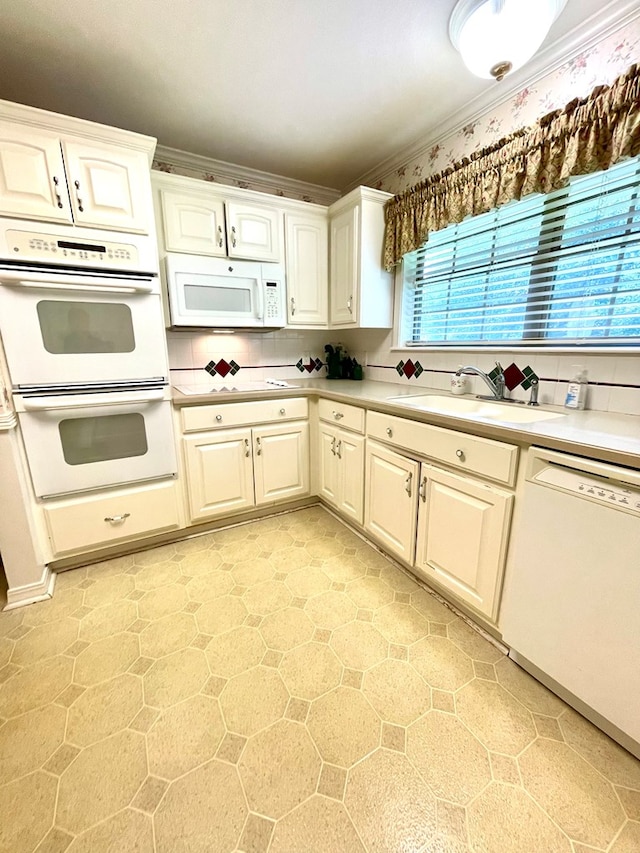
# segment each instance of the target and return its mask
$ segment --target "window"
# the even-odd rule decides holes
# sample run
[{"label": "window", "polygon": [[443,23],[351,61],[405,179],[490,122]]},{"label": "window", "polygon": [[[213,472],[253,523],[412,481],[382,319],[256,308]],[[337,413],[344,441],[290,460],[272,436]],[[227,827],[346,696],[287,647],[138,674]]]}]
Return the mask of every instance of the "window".
[{"label": "window", "polygon": [[568,346],[585,343],[619,345],[640,344],[640,158],[632,158],[604,172],[573,178],[566,188],[545,195],[535,194],[433,233],[421,248],[404,256],[401,337],[402,345],[541,345]]}]

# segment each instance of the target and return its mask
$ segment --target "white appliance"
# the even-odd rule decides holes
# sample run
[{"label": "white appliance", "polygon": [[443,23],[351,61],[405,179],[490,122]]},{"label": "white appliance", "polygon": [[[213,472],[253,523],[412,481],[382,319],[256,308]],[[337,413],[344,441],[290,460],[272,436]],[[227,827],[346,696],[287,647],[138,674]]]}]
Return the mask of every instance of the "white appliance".
[{"label": "white appliance", "polygon": [[221,328],[282,328],[286,321],[285,273],[283,267],[277,264],[241,261],[173,253],[168,253],[166,259],[166,272],[171,328],[192,327]]},{"label": "white appliance", "polygon": [[177,468],[173,437],[167,356],[154,235],[104,234],[89,229],[77,241],[77,230],[55,225],[0,220],[0,329],[27,458],[36,496],[47,497],[175,475]]},{"label": "white appliance", "polygon": [[15,388],[92,384],[116,380],[136,382],[153,378],[161,382],[168,380],[160,288],[157,275],[121,272],[108,274],[82,270],[67,271],[32,264],[18,267],[0,263],[0,329],[12,383]]},{"label": "white appliance", "polygon": [[511,647],[510,656],[630,751],[640,758],[640,470],[633,470],[536,448],[529,453],[523,500],[520,509],[520,528],[515,535],[516,544],[500,617],[504,641]]},{"label": "white appliance", "polygon": [[171,476],[177,471],[172,428],[170,389],[166,386],[162,388],[111,390],[94,393],[44,395],[40,393],[13,395],[29,463],[36,496],[44,498],[131,482]]}]

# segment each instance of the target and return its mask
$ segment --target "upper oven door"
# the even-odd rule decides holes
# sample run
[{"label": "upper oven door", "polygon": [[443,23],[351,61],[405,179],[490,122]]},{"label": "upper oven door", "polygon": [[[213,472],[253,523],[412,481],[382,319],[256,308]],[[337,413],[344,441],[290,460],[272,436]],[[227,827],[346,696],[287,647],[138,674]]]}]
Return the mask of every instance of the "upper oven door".
[{"label": "upper oven door", "polygon": [[263,289],[260,264],[249,262],[239,262],[173,254],[167,256],[166,265],[172,326],[213,327],[226,328],[264,326]]},{"label": "upper oven door", "polygon": [[156,284],[143,278],[127,278],[107,279],[84,276],[72,277],[46,273],[28,274],[0,270],[0,328],[13,387],[91,384],[116,381],[123,382],[168,378],[168,371],[161,297],[152,291]]}]

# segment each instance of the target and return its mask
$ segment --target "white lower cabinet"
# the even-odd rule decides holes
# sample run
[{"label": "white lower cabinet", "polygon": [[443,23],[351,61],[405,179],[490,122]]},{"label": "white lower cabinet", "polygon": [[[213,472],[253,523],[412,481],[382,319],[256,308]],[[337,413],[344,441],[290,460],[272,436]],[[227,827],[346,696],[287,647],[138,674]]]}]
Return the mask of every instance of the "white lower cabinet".
[{"label": "white lower cabinet", "polygon": [[364,526],[390,553],[412,564],[414,559],[417,517],[418,481],[420,465],[417,461],[405,457],[369,440],[366,451],[365,482],[365,515]]},{"label": "white lower cabinet", "polygon": [[449,591],[457,598],[492,620],[496,619],[506,554],[513,501],[513,493],[475,479],[408,458],[369,439],[366,454],[365,507],[365,527],[388,552],[414,567],[416,574],[427,582]]},{"label": "white lower cabinet", "polygon": [[319,493],[323,497],[345,516],[359,524],[363,523],[364,492],[363,483],[365,437],[345,430],[321,423],[320,427],[319,482]]},{"label": "white lower cabinet", "polygon": [[54,555],[58,556],[98,548],[180,527],[178,504],[178,487],[175,480],[158,482],[151,482],[135,487],[109,490],[95,494],[47,502],[43,510]]},{"label": "white lower cabinet", "polygon": [[496,616],[506,552],[513,499],[512,494],[493,486],[422,464],[420,474],[418,526],[415,566],[416,570],[427,582],[435,581],[490,619]]},{"label": "white lower cabinet", "polygon": [[309,491],[309,467],[308,422],[293,422],[240,429],[227,429],[186,436],[184,442],[188,489],[188,502],[191,521],[196,522],[218,516],[232,514],[249,508],[305,496]]}]

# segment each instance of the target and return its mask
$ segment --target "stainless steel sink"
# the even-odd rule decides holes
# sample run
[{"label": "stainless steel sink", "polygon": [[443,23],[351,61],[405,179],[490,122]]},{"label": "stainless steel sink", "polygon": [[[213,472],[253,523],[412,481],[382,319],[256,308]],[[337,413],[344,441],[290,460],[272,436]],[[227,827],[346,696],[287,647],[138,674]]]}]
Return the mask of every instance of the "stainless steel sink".
[{"label": "stainless steel sink", "polygon": [[441,395],[426,394],[422,395],[390,397],[387,401],[394,402],[419,410],[472,418],[479,418],[512,423],[532,423],[564,417],[564,413],[547,411],[539,408],[520,405],[516,403],[506,403]]}]

